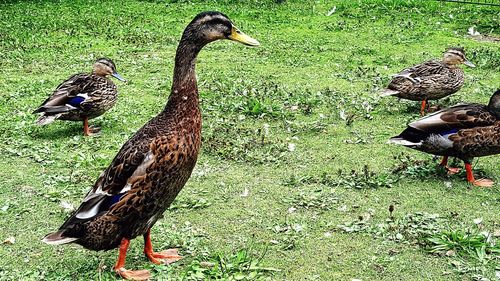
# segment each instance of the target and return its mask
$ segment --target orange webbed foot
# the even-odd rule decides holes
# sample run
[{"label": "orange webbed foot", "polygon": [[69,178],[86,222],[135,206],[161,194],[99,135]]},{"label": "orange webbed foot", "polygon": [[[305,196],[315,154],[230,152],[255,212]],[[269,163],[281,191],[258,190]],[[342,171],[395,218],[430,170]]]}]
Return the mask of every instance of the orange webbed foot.
[{"label": "orange webbed foot", "polygon": [[101,130],[101,128],[99,127],[93,126],[89,126],[89,130],[90,134],[96,134],[100,132]]},{"label": "orange webbed foot", "polygon": [[170,264],[175,262],[183,258],[183,257],[178,254],[178,250],[176,249],[169,249],[167,250],[156,253],[157,252],[145,252],[145,254],[151,262],[155,263],[156,264]]},{"label": "orange webbed foot", "polygon": [[459,173],[461,169],[459,168],[449,167],[445,167],[447,171],[448,176],[449,175],[453,175]]},{"label": "orange webbed foot", "polygon": [[475,180],[471,183],[475,186],[480,187],[491,187],[495,184],[494,183],[491,179],[477,179],[479,180]]},{"label": "orange webbed foot", "polygon": [[88,126],[88,128],[84,129],[84,136],[92,136],[98,134],[100,131],[101,130],[100,127]]},{"label": "orange webbed foot", "polygon": [[136,271],[128,270],[122,267],[123,268],[118,268],[113,270],[122,278],[128,280],[138,280],[136,281],[148,280],[152,277],[149,270],[138,270]]}]

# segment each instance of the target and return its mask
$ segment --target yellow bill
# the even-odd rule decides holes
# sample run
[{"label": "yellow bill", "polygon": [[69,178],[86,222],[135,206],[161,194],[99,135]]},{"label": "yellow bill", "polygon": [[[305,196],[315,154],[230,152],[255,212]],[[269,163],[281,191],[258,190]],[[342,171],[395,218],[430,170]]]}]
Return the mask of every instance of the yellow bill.
[{"label": "yellow bill", "polygon": [[259,46],[260,44],[258,41],[245,34],[239,30],[239,29],[234,26],[233,25],[231,34],[228,37],[228,39],[239,42],[246,45],[251,46]]}]

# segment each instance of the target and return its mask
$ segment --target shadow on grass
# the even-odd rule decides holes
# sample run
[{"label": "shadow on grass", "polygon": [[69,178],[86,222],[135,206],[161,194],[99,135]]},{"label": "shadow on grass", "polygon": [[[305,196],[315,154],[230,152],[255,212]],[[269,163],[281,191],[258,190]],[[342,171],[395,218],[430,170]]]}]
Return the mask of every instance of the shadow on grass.
[{"label": "shadow on grass", "polygon": [[29,136],[33,139],[38,139],[55,140],[73,137],[79,135],[83,136],[83,131],[82,127],[80,123],[74,123],[69,126],[57,126],[57,124],[39,127]]}]

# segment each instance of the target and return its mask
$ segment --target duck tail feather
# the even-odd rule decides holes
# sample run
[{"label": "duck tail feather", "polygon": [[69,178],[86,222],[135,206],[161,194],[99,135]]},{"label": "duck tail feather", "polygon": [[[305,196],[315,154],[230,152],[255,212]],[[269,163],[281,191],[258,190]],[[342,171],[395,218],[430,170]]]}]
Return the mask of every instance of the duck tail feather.
[{"label": "duck tail feather", "polygon": [[416,143],[405,139],[399,136],[395,137],[393,137],[390,139],[388,141],[389,144],[394,144],[401,145],[409,147],[416,147],[421,145],[422,143],[423,142],[418,142]]},{"label": "duck tail feather", "polygon": [[380,95],[381,97],[392,96],[398,95],[400,92],[395,90],[389,89],[384,89]]},{"label": "duck tail feather", "polygon": [[60,230],[49,234],[42,239],[42,243],[43,242],[50,245],[59,245],[64,244],[71,243],[79,239],[80,238],[68,237],[64,236],[64,234],[65,230]]},{"label": "duck tail feather", "polygon": [[70,111],[77,109],[77,108],[69,104],[64,104],[66,105],[50,106],[43,106],[33,112],[34,113],[38,113],[55,114],[62,113]]},{"label": "duck tail feather", "polygon": [[37,125],[46,125],[53,122],[55,120],[59,117],[60,117],[60,114],[55,114],[57,115],[44,115],[40,116],[36,122]]}]

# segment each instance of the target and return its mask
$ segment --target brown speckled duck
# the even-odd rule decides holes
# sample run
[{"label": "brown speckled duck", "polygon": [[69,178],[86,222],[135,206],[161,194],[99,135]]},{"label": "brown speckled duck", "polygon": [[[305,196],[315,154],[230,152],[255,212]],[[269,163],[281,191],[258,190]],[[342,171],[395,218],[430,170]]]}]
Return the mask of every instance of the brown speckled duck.
[{"label": "brown speckled duck", "polygon": [[113,107],[116,102],[117,96],[117,87],[111,80],[107,78],[110,75],[123,82],[127,81],[116,72],[116,67],[113,61],[107,58],[100,58],[94,63],[92,73],[82,73],[76,74],[60,84],[49,98],[48,98],[32,113],[42,113],[36,123],[40,125],[45,125],[50,123],[57,119],[64,120],[79,121],[83,121],[84,127],[84,135],[88,136],[99,131],[98,127],[89,127],[87,120],[100,116]]},{"label": "brown speckled duck", "polygon": [[76,243],[93,250],[107,250],[119,247],[119,258],[113,270],[123,278],[139,280],[149,279],[150,275],[147,270],[133,271],[124,269],[126,252],[131,239],[143,234],[145,242],[144,253],[151,262],[158,264],[162,262],[172,262],[180,258],[175,250],[158,253],[153,252],[149,231],[169,206],[188,180],[196,162],[201,143],[201,117],[195,71],[195,63],[198,53],[206,44],[221,39],[228,39],[252,46],[259,46],[258,42],[237,29],[226,16],[218,12],[205,12],[196,16],[184,31],[176,52],[173,83],[171,93],[164,110],[146,124],[123,145],[111,164],[97,180],[94,186],[88,193],[75,213],[55,232],[46,236],[43,241],[50,244]]},{"label": "brown speckled duck", "polygon": [[454,173],[458,172],[458,168],[451,168],[447,167],[447,161],[449,156],[459,158],[464,161],[467,175],[467,180],[474,185],[487,187],[493,185],[493,181],[486,179],[475,180],[472,170],[472,161],[474,157],[500,154],[500,90],[497,90],[490,99],[488,105],[476,104],[461,104],[442,110],[413,122],[398,136],[391,138],[391,142],[402,145],[431,154],[443,156],[443,159],[440,165],[444,166],[450,173]]},{"label": "brown speckled duck", "polygon": [[427,100],[437,100],[457,92],[462,86],[464,82],[464,73],[462,69],[457,66],[463,63],[471,68],[476,66],[466,59],[464,49],[456,47],[447,50],[444,54],[442,61],[428,61],[404,70],[394,76],[390,83],[384,91],[382,96],[394,96],[405,99],[417,101],[422,101],[420,115],[424,116],[426,105]]}]

